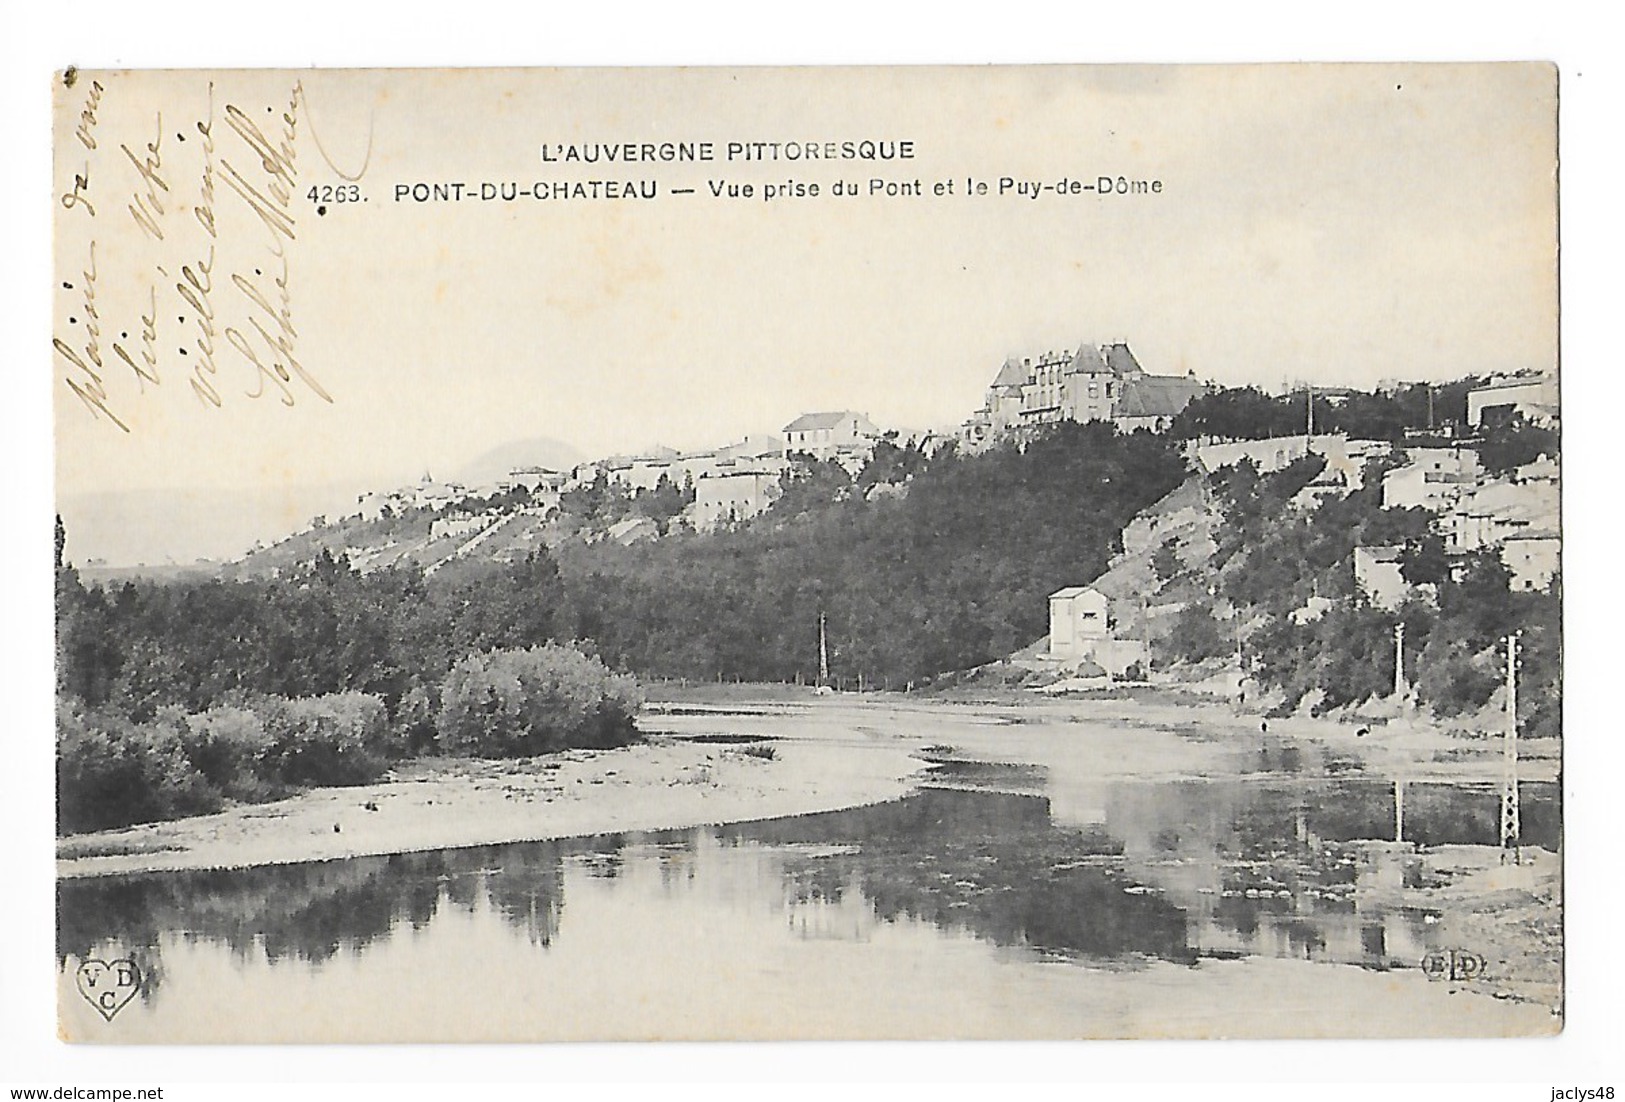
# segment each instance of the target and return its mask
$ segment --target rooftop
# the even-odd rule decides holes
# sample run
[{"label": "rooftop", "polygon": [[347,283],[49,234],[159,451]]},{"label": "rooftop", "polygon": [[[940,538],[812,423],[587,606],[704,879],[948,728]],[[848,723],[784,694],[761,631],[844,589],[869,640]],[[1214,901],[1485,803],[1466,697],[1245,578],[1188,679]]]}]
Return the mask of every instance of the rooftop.
[{"label": "rooftop", "polygon": [[1193,378],[1177,376],[1152,376],[1143,374],[1123,380],[1121,396],[1113,412],[1114,417],[1171,417],[1180,413],[1192,399],[1206,391],[1206,385]]},{"label": "rooftop", "polygon": [[1027,381],[1029,370],[1015,357],[1009,357],[1005,362],[991,385],[996,389],[1001,388],[1020,387]]},{"label": "rooftop", "polygon": [[862,416],[849,411],[829,411],[803,414],[784,427],[783,432],[792,432],[834,428],[847,417]]}]

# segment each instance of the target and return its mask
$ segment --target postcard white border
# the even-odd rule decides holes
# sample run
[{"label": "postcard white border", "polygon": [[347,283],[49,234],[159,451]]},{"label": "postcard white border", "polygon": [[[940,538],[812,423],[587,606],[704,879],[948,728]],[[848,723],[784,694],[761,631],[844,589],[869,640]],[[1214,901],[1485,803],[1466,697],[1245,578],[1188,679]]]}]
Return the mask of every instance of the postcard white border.
[{"label": "postcard white border", "polygon": [[[438,1081],[848,1078],[1059,1079],[1115,1083],[1157,1080],[1195,1084],[1292,1082],[1502,1084],[1472,1096],[1547,1099],[1549,1085],[1606,1085],[1605,1069],[1619,1067],[1612,1031],[1620,974],[1612,916],[1620,892],[1601,877],[1617,865],[1606,812],[1621,768],[1615,709],[1604,694],[1617,641],[1618,585],[1603,573],[1616,532],[1612,410],[1620,408],[1619,349],[1603,326],[1618,316],[1619,65],[1599,27],[1564,5],[1487,5],[1436,11],[1413,3],[1364,5],[1357,23],[1340,7],[1312,17],[1304,4],[1124,5],[1070,15],[1044,4],[979,5],[970,24],[951,25],[947,8],[890,9],[875,4],[662,6],[625,4],[589,16],[583,8],[509,6],[506,21],[465,22],[454,5],[289,4],[260,14],[235,6],[229,24],[212,26],[213,4],[31,4],[11,14],[3,79],[8,170],[4,171],[7,321],[3,337],[12,390],[3,406],[7,468],[5,687],[13,704],[0,776],[0,804],[11,887],[0,905],[0,1071],[5,1086],[264,1081]],[[410,1047],[234,1050],[70,1048],[54,1040],[50,721],[51,654],[49,373],[44,371],[49,318],[49,72],[67,63],[101,67],[616,64],[1548,59],[1561,64],[1566,556],[1569,745],[1565,789],[1569,978],[1568,1030],[1557,1041],[1418,1043],[1198,1043],[765,1046],[508,1047],[456,1050]]]}]

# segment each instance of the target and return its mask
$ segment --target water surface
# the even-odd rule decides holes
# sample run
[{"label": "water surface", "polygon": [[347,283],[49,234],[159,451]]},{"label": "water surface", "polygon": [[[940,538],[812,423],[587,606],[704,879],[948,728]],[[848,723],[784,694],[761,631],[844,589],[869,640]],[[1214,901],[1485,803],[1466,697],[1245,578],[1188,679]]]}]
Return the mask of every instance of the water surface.
[{"label": "water surface", "polygon": [[[1116,781],[1058,790],[1042,766],[940,761],[927,788],[902,800],[859,809],[728,826],[234,870],[103,877],[59,883],[59,944],[65,1018],[76,1037],[116,1040],[349,1040],[706,1037],[900,1037],[1481,1033],[1530,1028],[1544,1011],[1451,991],[1422,977],[1417,964],[1438,945],[1436,914],[1403,906],[1398,888],[1419,886],[1426,875],[1415,845],[1494,844],[1500,819],[1494,791],[1442,784],[1407,784],[1399,822],[1392,782],[1327,771],[1284,748],[1262,749],[1248,773],[1222,780]],[[72,992],[73,972],[89,958],[133,957],[145,973],[143,992],[109,1024],[94,1018]],[[1523,785],[1525,843],[1557,848],[1556,785]]]}]

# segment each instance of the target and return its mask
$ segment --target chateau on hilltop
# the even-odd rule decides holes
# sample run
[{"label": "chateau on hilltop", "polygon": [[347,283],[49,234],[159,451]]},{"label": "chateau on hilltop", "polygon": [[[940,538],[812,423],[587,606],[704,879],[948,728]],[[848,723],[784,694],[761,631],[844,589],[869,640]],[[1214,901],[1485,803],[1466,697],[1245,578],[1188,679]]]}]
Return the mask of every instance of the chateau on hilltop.
[{"label": "chateau on hilltop", "polygon": [[975,447],[1017,429],[1062,421],[1112,421],[1123,433],[1143,429],[1162,432],[1191,400],[1209,387],[1192,376],[1163,376],[1146,374],[1126,342],[1097,345],[1085,343],[1074,353],[1048,353],[1037,360],[1008,358],[989,387],[984,407],[968,420],[961,430],[964,442]]}]

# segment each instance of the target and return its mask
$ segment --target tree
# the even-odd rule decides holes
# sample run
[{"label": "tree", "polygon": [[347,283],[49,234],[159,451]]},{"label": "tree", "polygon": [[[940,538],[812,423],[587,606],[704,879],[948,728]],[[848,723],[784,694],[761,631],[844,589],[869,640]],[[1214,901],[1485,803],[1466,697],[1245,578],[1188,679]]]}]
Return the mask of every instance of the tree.
[{"label": "tree", "polygon": [[467,656],[455,664],[442,683],[436,726],[441,747],[451,753],[498,757],[530,756],[571,746],[611,746],[628,741],[633,734],[632,719],[642,702],[635,680],[610,672],[601,662],[569,647],[550,644],[521,650],[498,650]]},{"label": "tree", "polygon": [[1177,576],[1183,567],[1178,551],[1178,541],[1172,538],[1164,540],[1153,554],[1151,561],[1152,568],[1159,582],[1165,583]]},{"label": "tree", "polygon": [[1437,585],[1448,582],[1450,574],[1450,563],[1445,551],[1443,540],[1435,534],[1429,533],[1419,538],[1407,542],[1401,551],[1399,560],[1401,576],[1410,585],[1432,584]]},{"label": "tree", "polygon": [[1487,471],[1497,474],[1504,474],[1534,461],[1541,456],[1556,457],[1559,449],[1558,435],[1554,430],[1532,424],[1520,416],[1516,416],[1506,424],[1486,427],[1477,448],[1480,462]]}]

